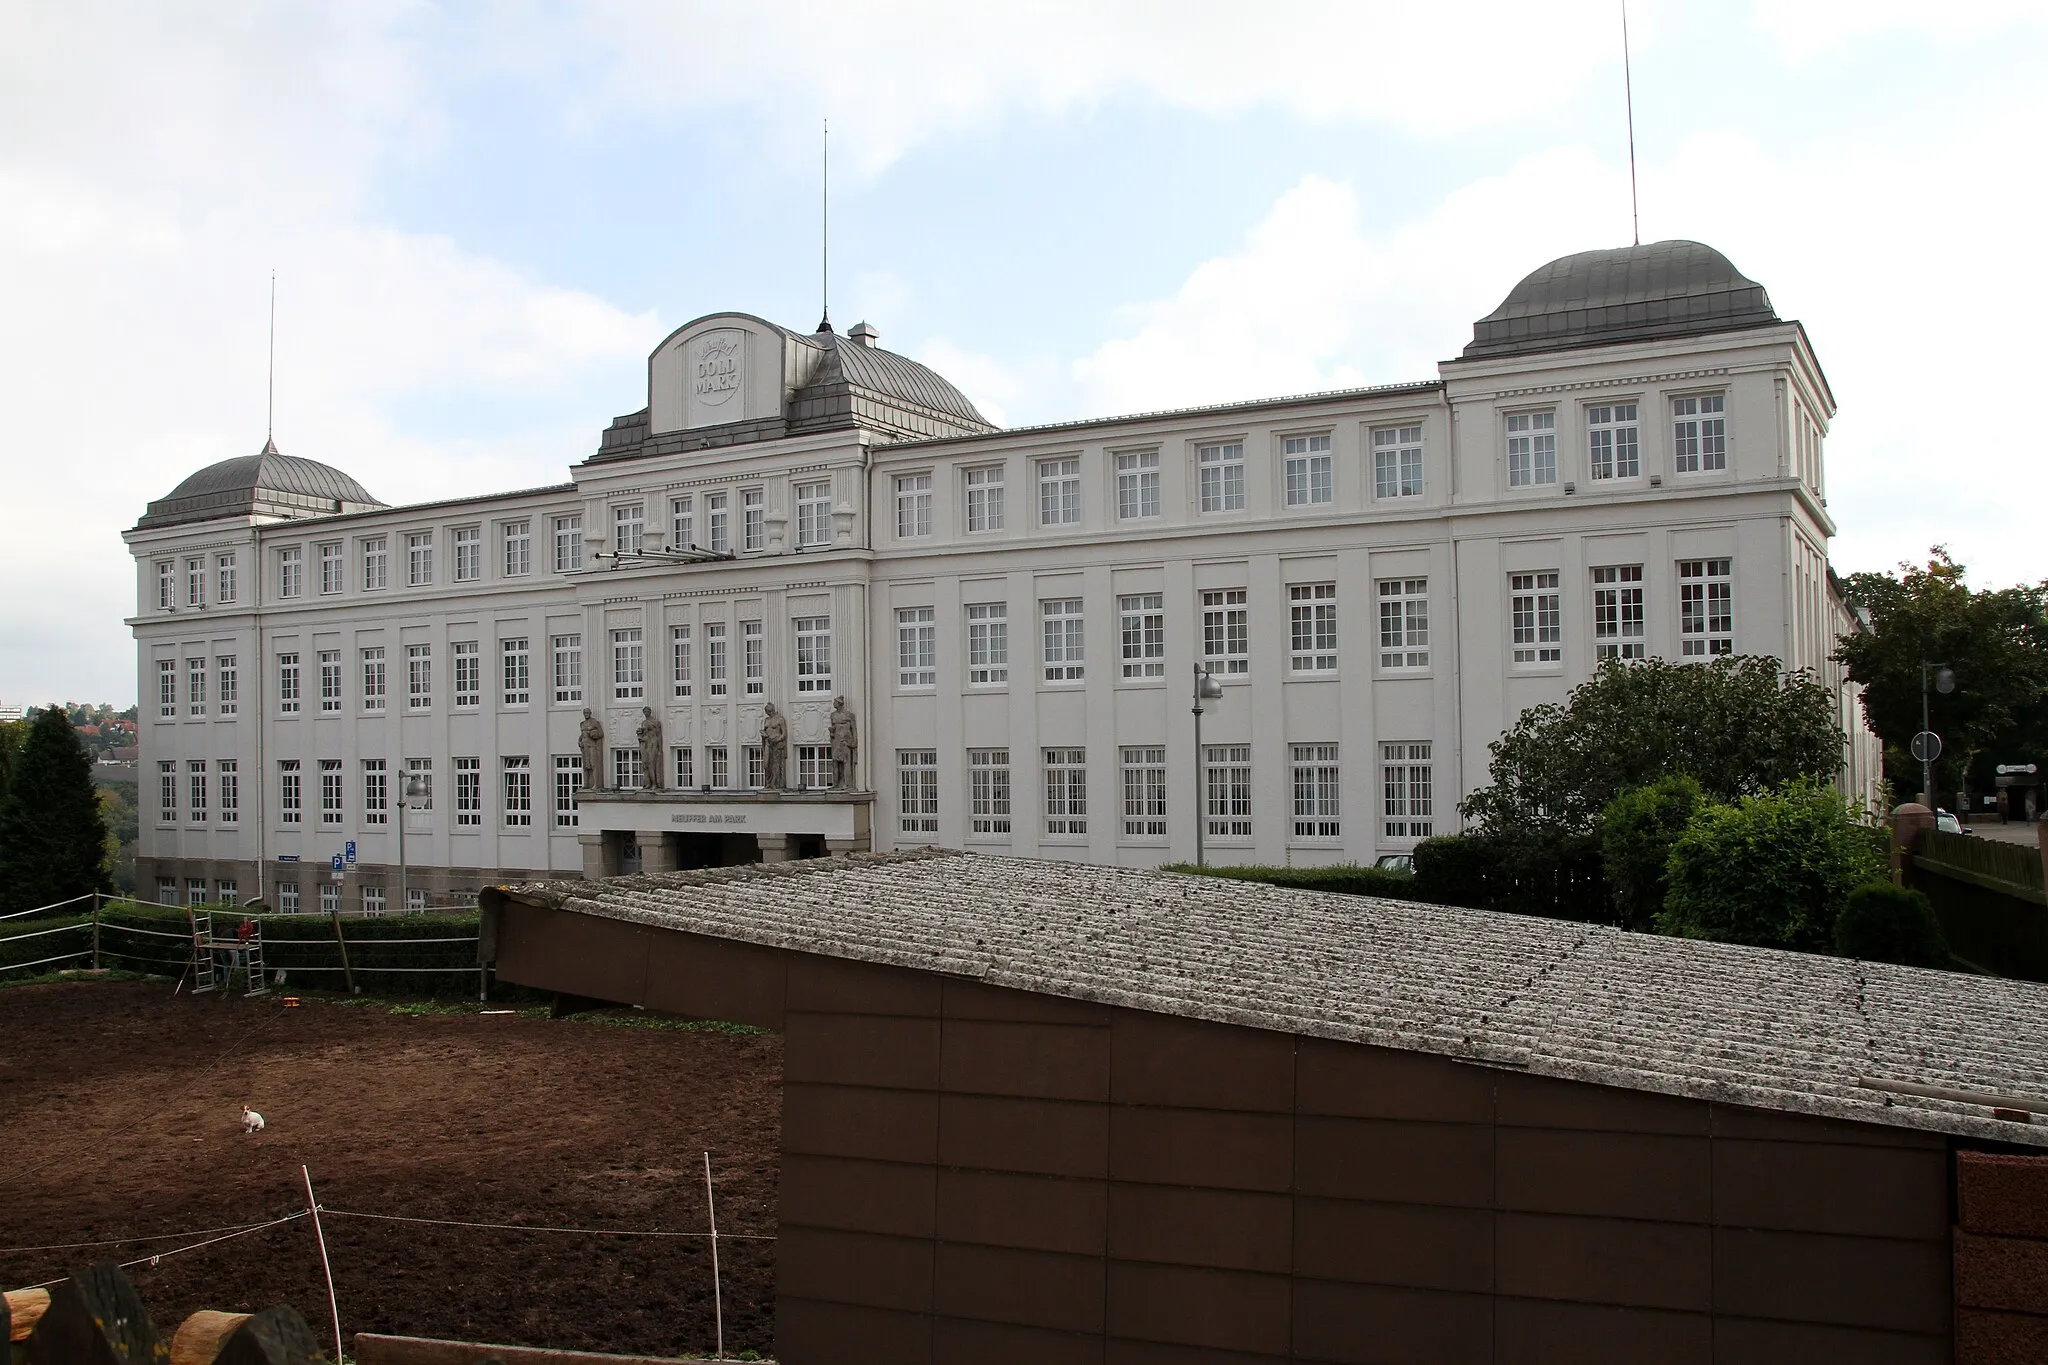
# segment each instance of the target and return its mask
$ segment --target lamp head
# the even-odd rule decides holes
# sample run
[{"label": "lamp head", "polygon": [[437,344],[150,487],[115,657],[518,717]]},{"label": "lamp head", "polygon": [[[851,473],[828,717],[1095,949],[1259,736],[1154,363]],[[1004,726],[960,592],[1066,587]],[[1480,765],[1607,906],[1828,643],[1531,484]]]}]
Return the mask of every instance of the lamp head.
[{"label": "lamp head", "polygon": [[1937,692],[1946,695],[1954,692],[1956,685],[1954,672],[1951,667],[1944,665],[1937,670],[1935,677],[1935,685]]},{"label": "lamp head", "polygon": [[1205,702],[1220,701],[1224,694],[1220,683],[1205,669],[1199,675],[1196,692],[1197,700]]},{"label": "lamp head", "polygon": [[404,788],[404,795],[407,801],[417,800],[424,797],[427,793],[427,787],[423,780],[416,775],[408,778]]}]

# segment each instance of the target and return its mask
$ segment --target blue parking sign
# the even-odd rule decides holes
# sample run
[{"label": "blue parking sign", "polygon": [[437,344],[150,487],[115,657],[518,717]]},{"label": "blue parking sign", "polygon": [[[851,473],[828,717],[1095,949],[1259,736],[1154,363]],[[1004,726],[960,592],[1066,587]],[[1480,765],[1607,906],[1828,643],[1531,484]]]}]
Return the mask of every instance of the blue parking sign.
[{"label": "blue parking sign", "polygon": [[357,848],[356,841],[350,840],[345,842],[343,856],[347,865],[353,867],[357,859]]},{"label": "blue parking sign", "polygon": [[337,854],[332,856],[331,863],[331,870],[336,873],[341,873],[344,869],[344,859],[342,854]]}]

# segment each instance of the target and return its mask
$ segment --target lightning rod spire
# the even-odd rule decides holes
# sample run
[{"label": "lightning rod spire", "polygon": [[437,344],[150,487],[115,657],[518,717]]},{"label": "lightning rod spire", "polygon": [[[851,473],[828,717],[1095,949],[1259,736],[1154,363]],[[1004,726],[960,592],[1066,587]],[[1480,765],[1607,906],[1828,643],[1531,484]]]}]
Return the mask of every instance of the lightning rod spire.
[{"label": "lightning rod spire", "polygon": [[1640,231],[1635,144],[1633,126],[1632,87],[1632,75],[1630,58],[1626,0],[1621,0],[1621,18],[1624,55],[1625,91],[1627,119],[1633,243],[1640,246]]}]

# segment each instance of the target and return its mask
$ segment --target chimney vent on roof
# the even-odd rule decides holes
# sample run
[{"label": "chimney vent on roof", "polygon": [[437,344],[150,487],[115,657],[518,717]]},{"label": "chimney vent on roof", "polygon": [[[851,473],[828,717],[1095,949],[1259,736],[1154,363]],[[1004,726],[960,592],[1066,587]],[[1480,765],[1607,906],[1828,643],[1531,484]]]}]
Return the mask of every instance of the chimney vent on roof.
[{"label": "chimney vent on roof", "polygon": [[849,337],[859,344],[871,348],[877,346],[879,334],[876,329],[864,321],[856,324],[848,333]]}]

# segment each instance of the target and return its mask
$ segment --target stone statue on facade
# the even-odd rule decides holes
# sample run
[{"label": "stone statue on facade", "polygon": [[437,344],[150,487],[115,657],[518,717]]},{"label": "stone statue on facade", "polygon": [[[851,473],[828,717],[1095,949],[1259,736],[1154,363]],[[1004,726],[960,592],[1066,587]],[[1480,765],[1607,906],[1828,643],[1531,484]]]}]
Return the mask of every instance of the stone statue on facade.
[{"label": "stone statue on facade", "polygon": [[579,730],[578,743],[582,759],[582,790],[593,791],[602,790],[604,735],[603,726],[590,708],[585,708]]},{"label": "stone statue on facade", "polygon": [[642,760],[644,789],[652,791],[662,790],[663,738],[663,726],[650,707],[643,707],[643,718],[635,732]]},{"label": "stone statue on facade", "polygon": [[830,754],[833,765],[832,787],[836,790],[852,789],[856,780],[856,764],[858,745],[857,723],[854,713],[847,707],[844,695],[835,698],[830,720],[829,735]]},{"label": "stone statue on facade", "polygon": [[761,731],[764,765],[764,788],[770,790],[784,790],[788,788],[787,743],[788,732],[787,722],[772,702],[765,705]]}]

